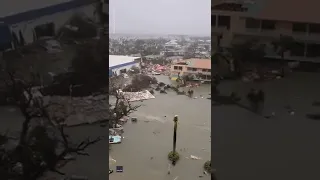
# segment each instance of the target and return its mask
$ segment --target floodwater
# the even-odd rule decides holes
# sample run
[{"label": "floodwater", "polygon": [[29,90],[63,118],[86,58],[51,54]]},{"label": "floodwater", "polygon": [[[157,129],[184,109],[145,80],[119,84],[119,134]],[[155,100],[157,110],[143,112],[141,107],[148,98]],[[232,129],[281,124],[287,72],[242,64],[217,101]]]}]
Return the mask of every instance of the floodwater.
[{"label": "floodwater", "polygon": [[[147,100],[142,102],[142,106],[138,110],[130,115],[139,118],[137,123],[128,122],[124,127],[125,130],[123,142],[120,144],[111,145],[110,156],[117,161],[110,164],[110,168],[115,170],[115,166],[123,166],[125,172],[121,173],[113,172],[109,177],[114,180],[136,179],[169,180],[177,179],[186,180],[192,180],[199,179],[201,175],[203,180],[211,177],[203,174],[203,165],[206,161],[211,159],[211,144],[210,140],[211,130],[211,101],[206,98],[210,92],[210,85],[204,85],[195,89],[195,97],[198,96],[196,100],[183,95],[177,95],[172,91],[168,91],[168,94],[155,94],[156,99]],[[173,149],[173,118],[176,114],[179,117],[177,135],[177,150],[180,155],[180,159],[176,165],[170,169],[172,174],[168,175],[168,165],[167,154]],[[166,76],[156,76],[161,81],[169,84],[169,78]],[[199,160],[190,159],[190,154],[202,158]],[[201,94],[205,98],[199,98]]]},{"label": "floodwater", "polygon": [[[266,93],[266,98],[264,114],[269,116],[273,111],[276,117],[267,119],[235,106],[214,106],[212,109],[213,124],[212,135],[213,149],[212,147],[213,167],[217,169],[216,175],[218,180],[232,180],[236,179],[253,180],[283,180],[287,179],[296,180],[306,179],[311,180],[315,180],[320,179],[319,169],[320,167],[320,122],[305,118],[307,113],[320,113],[320,107],[313,107],[312,104],[314,100],[320,100],[320,89],[319,82],[320,74],[316,73],[293,73],[282,79],[256,84],[251,83],[229,82],[224,83],[219,87],[221,92],[228,94],[232,91],[236,91],[243,95],[249,91],[251,87],[262,88]],[[293,116],[287,111],[286,106],[291,106],[295,113]]]}]

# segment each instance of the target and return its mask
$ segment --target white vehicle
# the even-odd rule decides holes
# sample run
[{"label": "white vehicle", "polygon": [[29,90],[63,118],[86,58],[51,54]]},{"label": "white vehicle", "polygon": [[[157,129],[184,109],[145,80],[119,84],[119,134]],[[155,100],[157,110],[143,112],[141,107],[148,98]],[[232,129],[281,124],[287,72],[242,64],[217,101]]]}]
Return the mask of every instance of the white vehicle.
[{"label": "white vehicle", "polygon": [[160,73],[158,72],[154,72],[153,70],[152,75],[160,75]]}]

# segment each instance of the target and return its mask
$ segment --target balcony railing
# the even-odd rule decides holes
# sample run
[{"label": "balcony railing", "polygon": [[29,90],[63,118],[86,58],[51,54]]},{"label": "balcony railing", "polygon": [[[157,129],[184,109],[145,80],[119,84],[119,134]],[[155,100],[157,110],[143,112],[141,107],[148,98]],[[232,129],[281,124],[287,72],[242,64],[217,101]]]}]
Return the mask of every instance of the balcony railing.
[{"label": "balcony railing", "polygon": [[215,34],[221,34],[227,31],[228,31],[227,27],[220,27],[214,26],[216,27],[212,27],[212,33]]}]

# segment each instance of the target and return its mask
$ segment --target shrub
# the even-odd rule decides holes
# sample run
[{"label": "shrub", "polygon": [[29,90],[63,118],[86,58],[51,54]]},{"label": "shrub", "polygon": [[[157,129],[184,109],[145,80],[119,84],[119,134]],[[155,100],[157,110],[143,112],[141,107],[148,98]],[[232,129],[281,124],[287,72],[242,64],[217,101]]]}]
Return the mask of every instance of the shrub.
[{"label": "shrub", "polygon": [[211,174],[212,172],[211,161],[209,160],[210,161],[206,161],[204,164],[204,170],[209,173]]}]

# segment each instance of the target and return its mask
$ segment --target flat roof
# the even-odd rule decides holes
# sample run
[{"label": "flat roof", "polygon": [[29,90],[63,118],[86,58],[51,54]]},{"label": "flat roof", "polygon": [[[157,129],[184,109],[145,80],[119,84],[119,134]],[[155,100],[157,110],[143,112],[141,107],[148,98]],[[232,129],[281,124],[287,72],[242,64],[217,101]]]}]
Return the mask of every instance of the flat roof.
[{"label": "flat roof", "polygon": [[55,13],[64,11],[82,6],[94,3],[100,0],[0,0],[0,22],[7,24],[15,24],[20,22],[32,20],[42,16],[50,15]]},{"label": "flat roof", "polygon": [[141,57],[124,56],[113,55],[109,55],[109,68],[114,68],[120,65],[123,65],[134,62],[134,60],[138,59],[139,58]]}]

